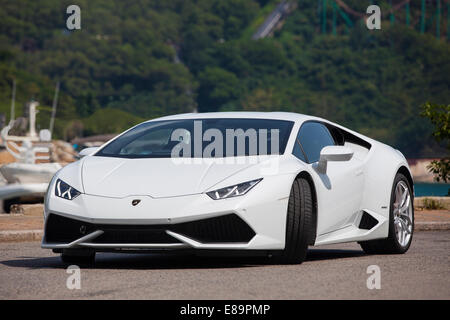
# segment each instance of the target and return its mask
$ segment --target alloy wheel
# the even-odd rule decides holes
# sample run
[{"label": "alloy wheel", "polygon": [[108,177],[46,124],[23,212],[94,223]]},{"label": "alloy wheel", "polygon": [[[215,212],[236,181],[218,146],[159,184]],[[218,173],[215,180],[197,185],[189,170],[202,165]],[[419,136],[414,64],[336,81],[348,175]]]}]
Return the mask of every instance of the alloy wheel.
[{"label": "alloy wheel", "polygon": [[407,246],[411,238],[413,230],[412,215],[412,204],[410,191],[407,185],[404,181],[399,181],[395,188],[395,197],[393,205],[394,222],[394,226],[395,234],[399,244],[403,247]]}]

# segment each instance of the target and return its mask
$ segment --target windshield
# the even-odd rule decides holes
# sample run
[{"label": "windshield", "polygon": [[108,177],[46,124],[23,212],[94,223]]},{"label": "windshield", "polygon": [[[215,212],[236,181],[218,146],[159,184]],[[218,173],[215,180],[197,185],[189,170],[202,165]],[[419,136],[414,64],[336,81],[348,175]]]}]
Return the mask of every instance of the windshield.
[{"label": "windshield", "polygon": [[283,154],[294,123],[290,121],[263,119],[230,119],[198,119],[158,121],[143,123],[133,128],[110,143],[96,154],[96,156],[132,158],[158,158],[181,157],[194,157],[198,158],[263,155]]}]

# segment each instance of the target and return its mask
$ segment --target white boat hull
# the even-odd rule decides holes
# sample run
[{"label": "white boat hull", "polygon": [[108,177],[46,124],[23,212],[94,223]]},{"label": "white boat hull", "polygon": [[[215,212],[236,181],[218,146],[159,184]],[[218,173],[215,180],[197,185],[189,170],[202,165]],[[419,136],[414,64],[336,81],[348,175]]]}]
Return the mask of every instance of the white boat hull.
[{"label": "white boat hull", "polygon": [[48,184],[53,176],[62,166],[58,163],[46,163],[36,164],[16,163],[18,162],[6,164],[0,167],[0,171],[4,178],[7,180],[8,184],[37,184],[44,183]]}]

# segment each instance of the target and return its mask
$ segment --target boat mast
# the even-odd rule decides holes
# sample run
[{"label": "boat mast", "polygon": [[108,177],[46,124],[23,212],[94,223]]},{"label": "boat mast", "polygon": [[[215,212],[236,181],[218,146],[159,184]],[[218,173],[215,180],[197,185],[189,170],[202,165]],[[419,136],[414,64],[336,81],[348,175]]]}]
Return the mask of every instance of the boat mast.
[{"label": "boat mast", "polygon": [[11,107],[10,118],[10,122],[14,120],[15,116],[15,105],[16,87],[16,82],[15,78],[13,79],[12,94]]},{"label": "boat mast", "polygon": [[38,137],[37,136],[35,124],[36,122],[36,117],[37,111],[36,107],[40,104],[36,101],[33,101],[29,102],[29,132],[28,136],[34,138]]}]

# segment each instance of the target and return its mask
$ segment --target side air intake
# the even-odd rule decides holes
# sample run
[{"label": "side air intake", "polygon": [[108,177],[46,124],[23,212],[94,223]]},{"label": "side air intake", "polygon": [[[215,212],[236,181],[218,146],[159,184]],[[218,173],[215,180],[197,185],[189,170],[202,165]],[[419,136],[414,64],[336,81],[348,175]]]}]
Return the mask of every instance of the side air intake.
[{"label": "side air intake", "polygon": [[359,228],[362,229],[369,230],[376,226],[378,224],[378,220],[368,213],[364,211],[363,212],[360,223],[359,224]]}]

